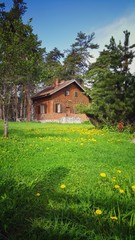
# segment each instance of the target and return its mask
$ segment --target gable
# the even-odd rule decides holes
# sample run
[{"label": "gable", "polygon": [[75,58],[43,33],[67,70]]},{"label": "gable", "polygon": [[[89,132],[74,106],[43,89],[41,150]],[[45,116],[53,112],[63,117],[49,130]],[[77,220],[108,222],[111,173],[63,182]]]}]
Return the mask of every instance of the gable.
[{"label": "gable", "polygon": [[50,96],[54,95],[56,93],[61,92],[61,90],[65,90],[69,88],[72,84],[76,85],[76,88],[79,88],[81,92],[84,92],[84,90],[82,86],[75,80],[71,80],[67,81],[61,81],[59,84],[51,86],[46,87],[46,88],[38,93],[34,96],[32,98],[33,100],[36,99],[44,98]]}]

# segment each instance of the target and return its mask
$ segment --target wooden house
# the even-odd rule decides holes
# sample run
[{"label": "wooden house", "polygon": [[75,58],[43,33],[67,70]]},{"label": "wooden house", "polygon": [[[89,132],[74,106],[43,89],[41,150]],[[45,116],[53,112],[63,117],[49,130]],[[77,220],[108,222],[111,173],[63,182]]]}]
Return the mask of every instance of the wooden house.
[{"label": "wooden house", "polygon": [[85,92],[82,86],[75,80],[63,81],[59,82],[56,79],[54,85],[46,87],[46,88],[38,93],[32,98],[34,107],[35,119],[35,120],[40,121],[52,121],[61,122],[63,118],[64,119],[72,120],[76,122],[76,119],[80,119],[80,122],[87,120],[88,120],[87,116],[84,114],[79,114],[77,111],[77,107],[79,104],[88,105],[90,101],[89,98],[83,93]]}]

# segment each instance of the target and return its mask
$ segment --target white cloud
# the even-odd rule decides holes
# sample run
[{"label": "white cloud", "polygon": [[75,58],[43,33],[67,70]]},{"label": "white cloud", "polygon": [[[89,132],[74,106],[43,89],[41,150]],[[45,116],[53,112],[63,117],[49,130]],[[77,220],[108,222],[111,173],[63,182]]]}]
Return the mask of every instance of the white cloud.
[{"label": "white cloud", "polygon": [[[99,55],[99,52],[103,50],[105,45],[108,44],[109,44],[111,36],[113,36],[118,44],[120,40],[123,44],[124,39],[124,35],[123,31],[127,30],[130,32],[130,36],[129,41],[130,41],[130,45],[135,44],[135,24],[135,11],[130,14],[130,15],[122,17],[121,18],[114,21],[113,23],[109,24],[108,25],[96,30],[95,33],[95,42],[99,44],[100,46],[98,50],[94,50],[93,54],[96,59]],[[131,67],[131,72],[135,72],[135,59]],[[135,47],[134,50],[135,52]],[[94,57],[93,60],[94,62]]]}]

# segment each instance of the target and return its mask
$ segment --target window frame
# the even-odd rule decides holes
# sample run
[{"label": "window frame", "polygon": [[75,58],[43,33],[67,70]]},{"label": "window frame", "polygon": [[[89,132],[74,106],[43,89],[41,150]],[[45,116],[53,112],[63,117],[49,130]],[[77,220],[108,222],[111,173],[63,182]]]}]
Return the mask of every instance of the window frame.
[{"label": "window frame", "polygon": [[55,112],[58,113],[62,113],[62,104],[60,103],[56,103],[55,106]]},{"label": "window frame", "polygon": [[46,111],[45,104],[41,104],[40,106],[40,110],[41,114],[45,114]]},{"label": "window frame", "polygon": [[78,93],[79,92],[75,91],[75,97],[78,97]]},{"label": "window frame", "polygon": [[69,90],[65,90],[65,96],[69,96]]},{"label": "window frame", "polygon": [[41,104],[39,105],[38,106],[38,114],[45,114],[47,112],[47,108],[46,104]]}]

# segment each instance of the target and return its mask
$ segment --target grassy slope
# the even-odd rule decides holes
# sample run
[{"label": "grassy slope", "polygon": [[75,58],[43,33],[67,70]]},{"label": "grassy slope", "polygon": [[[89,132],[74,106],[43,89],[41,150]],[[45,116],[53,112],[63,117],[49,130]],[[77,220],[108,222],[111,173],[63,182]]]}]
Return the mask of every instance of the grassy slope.
[{"label": "grassy slope", "polygon": [[[1,217],[0,222],[2,232],[7,235],[10,239],[30,239],[34,240],[55,239],[90,239],[94,240],[111,239],[127,239],[134,240],[135,216],[135,203],[134,199],[135,195],[131,188],[135,183],[135,170],[134,166],[135,156],[135,146],[131,141],[131,135],[127,133],[120,133],[97,130],[90,125],[72,125],[29,123],[9,123],[10,133],[8,140],[3,139],[2,134],[2,121],[1,126],[0,150],[1,154],[0,165],[1,168],[0,173],[0,190],[1,194],[0,205],[0,213]],[[97,209],[102,211],[101,215],[95,214]],[[99,173],[105,173],[107,177],[101,177]],[[65,184],[65,189],[60,188],[61,184]],[[114,185],[119,185],[119,189],[115,189]],[[117,220],[109,218],[117,216]],[[125,191],[119,192],[120,189]]]}]

